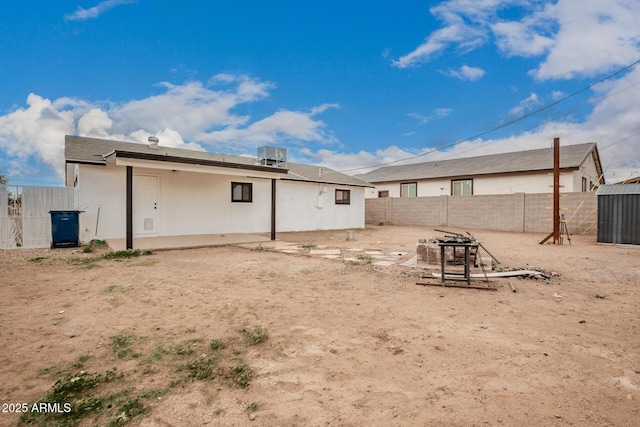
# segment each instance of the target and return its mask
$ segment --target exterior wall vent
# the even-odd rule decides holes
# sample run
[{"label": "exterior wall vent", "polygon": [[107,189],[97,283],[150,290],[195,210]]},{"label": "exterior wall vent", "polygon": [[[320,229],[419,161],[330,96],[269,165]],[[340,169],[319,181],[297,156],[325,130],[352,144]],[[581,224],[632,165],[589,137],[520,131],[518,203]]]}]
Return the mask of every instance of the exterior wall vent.
[{"label": "exterior wall vent", "polygon": [[260,164],[277,167],[287,167],[286,150],[287,149],[274,147],[266,146],[258,147],[257,152],[257,157]]}]

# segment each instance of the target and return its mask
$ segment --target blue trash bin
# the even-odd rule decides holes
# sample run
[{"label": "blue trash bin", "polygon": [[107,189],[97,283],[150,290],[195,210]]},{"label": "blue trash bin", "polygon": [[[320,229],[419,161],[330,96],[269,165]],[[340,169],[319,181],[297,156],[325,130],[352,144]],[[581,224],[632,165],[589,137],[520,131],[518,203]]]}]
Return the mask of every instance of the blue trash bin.
[{"label": "blue trash bin", "polygon": [[53,210],[49,212],[51,214],[52,248],[77,247],[79,246],[79,215],[80,211],[74,210]]}]

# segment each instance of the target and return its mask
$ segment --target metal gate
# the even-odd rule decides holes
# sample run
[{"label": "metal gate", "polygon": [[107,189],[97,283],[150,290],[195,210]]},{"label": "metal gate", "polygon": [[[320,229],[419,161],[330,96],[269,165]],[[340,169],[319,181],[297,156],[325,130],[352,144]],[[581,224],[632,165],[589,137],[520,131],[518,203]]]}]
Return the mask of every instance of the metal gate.
[{"label": "metal gate", "polygon": [[8,206],[9,194],[6,186],[1,184],[0,185],[0,249],[6,249],[9,247],[8,243],[9,239],[8,224],[8,219],[9,213]]},{"label": "metal gate", "polygon": [[44,187],[6,186],[2,185],[0,189],[0,249],[27,248],[46,248],[51,246],[51,229],[50,210],[75,210],[75,189],[63,187]]}]

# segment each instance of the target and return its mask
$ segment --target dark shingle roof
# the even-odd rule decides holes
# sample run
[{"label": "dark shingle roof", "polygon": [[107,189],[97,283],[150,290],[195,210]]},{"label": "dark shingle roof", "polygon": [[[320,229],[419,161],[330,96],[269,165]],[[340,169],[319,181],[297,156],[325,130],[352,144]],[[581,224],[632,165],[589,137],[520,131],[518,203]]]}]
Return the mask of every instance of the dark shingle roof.
[{"label": "dark shingle roof", "polygon": [[[152,148],[145,144],[66,135],[65,140],[65,158],[68,163],[83,163],[106,164],[105,157],[117,151],[138,153],[152,156],[163,155],[173,158],[221,162],[232,164],[255,166],[262,166],[252,157],[229,155],[161,146],[157,148]],[[286,168],[289,172],[280,179],[366,187],[372,187],[369,183],[357,178],[324,167],[300,164],[288,162]]]},{"label": "dark shingle roof", "polygon": [[[364,174],[356,176],[361,179],[373,183],[455,177],[469,177],[482,175],[508,173],[553,170],[553,148],[539,149],[455,159],[444,160],[393,166],[383,167]],[[595,143],[581,144],[560,147],[560,169],[570,169],[579,167],[596,147]]]}]

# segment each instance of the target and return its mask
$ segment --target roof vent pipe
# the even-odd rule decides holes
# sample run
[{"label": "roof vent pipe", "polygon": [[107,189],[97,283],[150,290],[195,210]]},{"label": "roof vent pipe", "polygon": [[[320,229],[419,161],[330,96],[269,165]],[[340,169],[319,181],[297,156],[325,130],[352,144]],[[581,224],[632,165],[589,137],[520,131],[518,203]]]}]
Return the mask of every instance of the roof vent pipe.
[{"label": "roof vent pipe", "polygon": [[158,138],[154,136],[149,136],[148,139],[148,146],[151,148],[157,149],[158,147],[159,142],[159,138]]}]

